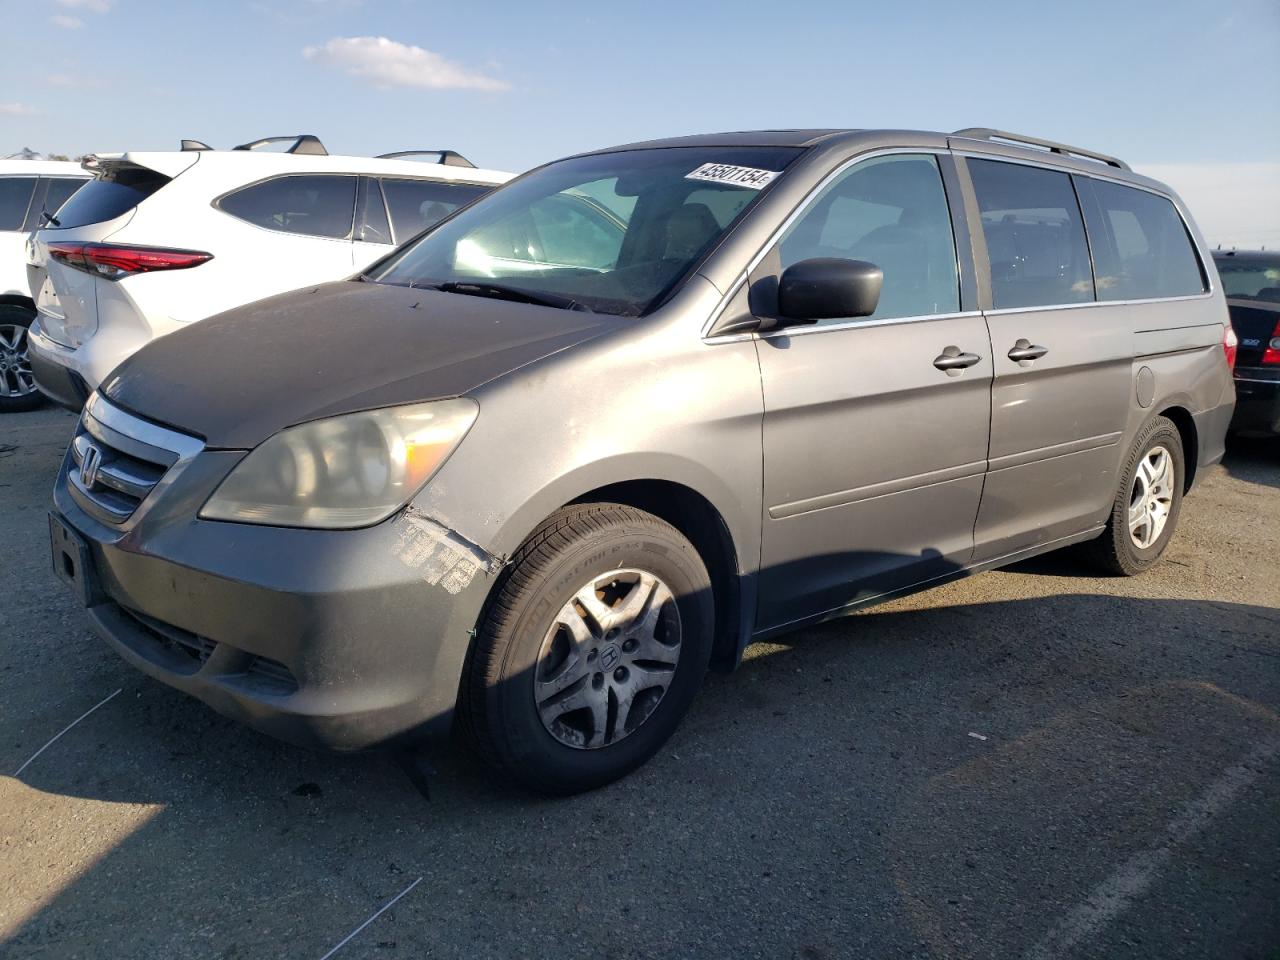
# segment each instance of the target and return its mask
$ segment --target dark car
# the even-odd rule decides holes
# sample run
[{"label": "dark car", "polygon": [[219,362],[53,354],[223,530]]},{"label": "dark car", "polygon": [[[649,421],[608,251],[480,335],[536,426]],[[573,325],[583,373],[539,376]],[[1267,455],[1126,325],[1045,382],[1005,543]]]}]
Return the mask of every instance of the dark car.
[{"label": "dark car", "polygon": [[1280,436],[1280,251],[1215,251],[1214,256],[1238,343],[1234,375],[1237,397],[1236,411],[1231,424],[1231,432],[1247,436]]},{"label": "dark car", "polygon": [[896,595],[1065,546],[1083,543],[1109,571],[1135,575],[1157,562],[1175,532],[1183,496],[1221,455],[1234,395],[1226,353],[1227,308],[1200,238],[1177,195],[1109,156],[983,129],[957,132],[788,130],[691,137],[602,150],[544,165],[474,202],[355,278],[262,300],[154,341],[110,374],[88,402],[55,488],[54,566],[78,591],[99,633],[137,667],[268,733],[350,750],[447,732],[456,716],[481,754],[532,788],[558,793],[598,786],[638,766],[671,735],[709,668],[732,669],[748,644]]}]

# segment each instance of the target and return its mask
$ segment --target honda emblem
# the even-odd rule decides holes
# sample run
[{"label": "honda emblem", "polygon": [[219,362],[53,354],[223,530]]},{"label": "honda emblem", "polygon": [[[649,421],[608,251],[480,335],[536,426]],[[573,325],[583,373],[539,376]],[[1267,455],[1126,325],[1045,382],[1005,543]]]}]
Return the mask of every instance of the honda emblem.
[{"label": "honda emblem", "polygon": [[88,443],[84,452],[81,464],[80,473],[82,483],[86,489],[90,490],[94,487],[102,460],[102,452],[96,445]]}]

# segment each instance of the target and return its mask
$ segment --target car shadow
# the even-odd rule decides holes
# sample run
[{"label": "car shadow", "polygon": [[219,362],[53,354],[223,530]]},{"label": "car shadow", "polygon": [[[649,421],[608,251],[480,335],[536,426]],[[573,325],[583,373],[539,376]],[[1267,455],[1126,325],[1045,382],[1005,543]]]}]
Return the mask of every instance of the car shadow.
[{"label": "car shadow", "polygon": [[1256,485],[1280,489],[1280,470],[1276,470],[1280,462],[1280,437],[1264,438],[1229,436],[1225,455],[1222,464],[1231,476]]},{"label": "car shadow", "polygon": [[[27,883],[52,886],[51,895],[16,892],[6,956],[318,956],[414,878],[422,876],[430,894],[408,898],[381,922],[392,932],[371,941],[410,956],[465,952],[502,956],[508,931],[544,931],[550,940],[525,942],[524,953],[599,954],[589,929],[626,929],[634,955],[686,955],[712,931],[720,954],[835,957],[854,933],[881,945],[941,937],[963,947],[965,930],[940,934],[932,919],[947,911],[928,865],[931,857],[965,859],[966,850],[910,849],[947,817],[948,798],[926,801],[931,785],[963,772],[966,803],[1009,782],[1006,766],[973,773],[974,753],[1013,739],[1035,753],[1036,731],[1063,724],[1050,768],[1034,755],[1014,777],[1047,779],[1041,802],[1064,815],[1091,790],[1109,792],[1110,771],[1147,753],[1164,765],[1183,751],[1197,767],[1235,760],[1242,744],[1279,733],[1280,610],[1240,604],[1067,594],[916,609],[893,603],[752,646],[737,673],[710,677],[680,731],[652,762],[621,782],[579,797],[545,800],[492,781],[470,754],[454,745],[441,751],[430,804],[384,756],[332,756],[283,745],[237,725],[170,689],[121,669],[122,692],[16,778],[0,781],[15,828],[12,859]],[[1143,788],[1123,782],[1127,794],[1112,815],[1101,802],[1097,822],[1071,826],[1036,871],[1077,870],[1071,829],[1128,835]],[[1007,904],[1006,872],[1021,870],[1021,852],[995,843],[981,855],[1001,873],[966,872],[972,897]],[[817,905],[806,923],[742,923],[762,898]],[[1123,756],[1097,746],[1097,722],[1125,731]],[[1052,787],[1063,764],[1075,771],[1081,796],[1068,800]],[[1167,736],[1191,711],[1204,714],[1190,741]],[[593,894],[621,883],[647,892],[600,899]],[[991,807],[981,817],[997,823],[1019,811]],[[1089,751],[1074,752],[1072,737],[1088,727]],[[901,822],[902,810],[919,810],[920,822]]]}]

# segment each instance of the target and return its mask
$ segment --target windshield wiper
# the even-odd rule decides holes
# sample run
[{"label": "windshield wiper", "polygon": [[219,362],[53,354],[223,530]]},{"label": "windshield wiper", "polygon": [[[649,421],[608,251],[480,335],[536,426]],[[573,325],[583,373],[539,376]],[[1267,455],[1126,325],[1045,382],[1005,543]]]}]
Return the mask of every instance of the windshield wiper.
[{"label": "windshield wiper", "polygon": [[587,307],[572,298],[545,293],[533,293],[519,288],[486,282],[462,281],[448,281],[432,285],[436,289],[450,293],[494,298],[539,305],[574,311],[593,312]]},{"label": "windshield wiper", "polygon": [[42,208],[41,215],[41,224],[42,228],[45,224],[50,224],[56,228],[61,226],[61,223],[55,215]]}]

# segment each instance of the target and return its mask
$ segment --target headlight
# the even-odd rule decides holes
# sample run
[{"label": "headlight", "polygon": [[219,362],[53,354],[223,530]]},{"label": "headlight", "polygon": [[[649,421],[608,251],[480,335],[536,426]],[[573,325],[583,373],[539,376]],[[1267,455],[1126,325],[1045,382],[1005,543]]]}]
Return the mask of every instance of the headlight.
[{"label": "headlight", "polygon": [[462,440],[478,414],[476,401],[460,398],[345,415],[288,428],[269,438],[240,462],[223,481],[200,511],[200,518],[272,525],[336,529],[366,526],[381,521],[403,506],[431,477]]}]

